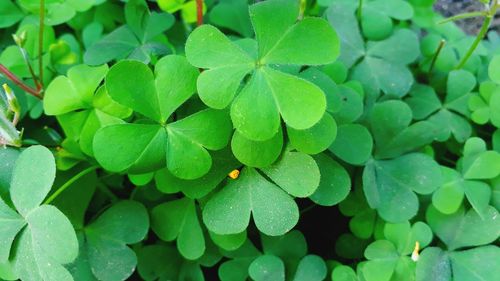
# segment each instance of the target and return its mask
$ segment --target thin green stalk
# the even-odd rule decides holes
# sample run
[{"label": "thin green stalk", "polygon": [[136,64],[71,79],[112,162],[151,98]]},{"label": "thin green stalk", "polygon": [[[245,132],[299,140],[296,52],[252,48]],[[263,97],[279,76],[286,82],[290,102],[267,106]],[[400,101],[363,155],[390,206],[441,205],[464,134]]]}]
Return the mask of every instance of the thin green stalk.
[{"label": "thin green stalk", "polygon": [[50,197],[45,200],[44,204],[49,204],[63,192],[70,186],[79,179],[89,173],[97,169],[99,167],[97,166],[92,166],[88,168],[84,170],[83,170],[74,176],[65,183],[54,192]]},{"label": "thin green stalk", "polygon": [[39,58],[38,56],[39,72],[39,79],[40,87],[43,88],[43,42],[44,28],[45,8],[45,2],[44,0],[40,0],[40,12],[39,33],[39,42],[38,51]]},{"label": "thin green stalk", "polygon": [[444,39],[442,39],[439,44],[436,50],[432,60],[431,63],[429,70],[429,73],[432,72],[432,71],[434,67],[438,57],[444,46],[446,42]]},{"label": "thin green stalk", "polygon": [[464,13],[452,16],[444,19],[438,22],[438,24],[443,24],[448,22],[453,21],[470,18],[481,16],[487,16],[488,11],[475,11],[477,12],[472,12]]},{"label": "thin green stalk", "polygon": [[359,0],[358,5],[357,11],[357,15],[358,21],[360,21],[361,23],[362,16],[363,0]]},{"label": "thin green stalk", "polygon": [[481,28],[479,32],[474,41],[463,58],[461,60],[457,66],[456,65],[455,69],[461,69],[465,64],[471,56],[481,41],[485,36],[487,33],[491,23],[496,13],[496,11],[498,7],[498,2],[499,1],[495,0],[491,5],[489,10],[485,17],[485,19]]}]

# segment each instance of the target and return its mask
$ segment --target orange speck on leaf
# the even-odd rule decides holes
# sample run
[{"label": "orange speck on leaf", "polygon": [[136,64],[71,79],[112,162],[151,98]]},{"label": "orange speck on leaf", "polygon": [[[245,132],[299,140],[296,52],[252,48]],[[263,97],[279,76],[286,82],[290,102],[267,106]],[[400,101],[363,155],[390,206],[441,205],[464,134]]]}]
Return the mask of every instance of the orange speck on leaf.
[{"label": "orange speck on leaf", "polygon": [[232,179],[237,179],[239,177],[240,171],[236,169],[232,171],[227,175]]}]

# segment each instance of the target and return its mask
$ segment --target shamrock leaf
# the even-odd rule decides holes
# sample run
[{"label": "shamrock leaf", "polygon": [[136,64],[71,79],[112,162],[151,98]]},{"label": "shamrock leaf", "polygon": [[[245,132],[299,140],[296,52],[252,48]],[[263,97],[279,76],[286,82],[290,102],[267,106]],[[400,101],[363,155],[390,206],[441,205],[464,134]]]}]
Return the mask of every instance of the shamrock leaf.
[{"label": "shamrock leaf", "polygon": [[150,12],[144,0],[132,0],[127,3],[125,10],[125,17],[127,24],[117,28],[89,47],[84,55],[84,63],[91,65],[99,65],[108,62],[112,60],[125,58],[134,59],[147,63],[151,60],[151,55],[163,55],[168,53],[169,51],[163,42],[164,40],[162,34],[174,24],[174,18],[171,14],[165,13]]},{"label": "shamrock leaf", "polygon": [[49,84],[44,97],[44,109],[47,115],[56,115],[67,136],[73,139],[80,144],[81,151],[89,155],[93,155],[92,146],[94,135],[99,128],[109,125],[124,123],[121,119],[128,117],[132,113],[131,110],[113,101],[109,96],[104,87],[98,87],[108,71],[107,65],[96,67],[92,67],[84,65],[79,65],[71,68],[68,72],[68,76],[60,76],[56,78]]},{"label": "shamrock leaf", "polygon": [[371,121],[371,127],[376,145],[375,156],[378,158],[393,158],[416,149],[432,142],[436,133],[435,128],[430,122],[424,121],[417,122],[410,125],[412,118],[412,112],[409,106],[403,102],[395,100],[374,104],[370,117]]},{"label": "shamrock leaf", "polygon": [[205,251],[205,241],[202,229],[199,222],[195,202],[191,199],[187,197],[173,201],[170,201],[156,206],[152,211],[152,220],[151,225],[154,232],[164,241],[171,241],[177,239],[177,247],[182,256],[188,259],[193,260],[197,259],[202,256]]},{"label": "shamrock leaf", "polygon": [[350,164],[359,165],[363,164],[371,157],[373,146],[373,139],[368,129],[362,125],[358,124],[346,124],[338,126],[337,136],[335,140],[328,149],[342,160]]},{"label": "shamrock leaf", "polygon": [[[411,31],[407,29],[401,29],[395,30],[391,36],[381,41],[369,42],[365,45],[358,26],[354,13],[357,7],[357,2],[342,0],[340,1],[335,1],[326,12],[327,18],[331,25],[335,27],[339,35],[343,52],[339,59],[348,67],[354,66],[351,73],[351,78],[360,81],[363,85],[368,95],[373,98],[377,96],[381,90],[387,95],[402,96],[406,95],[410,89],[414,81],[412,74],[406,66],[416,60],[420,53],[417,36]],[[386,2],[386,0],[378,0],[377,2]]]},{"label": "shamrock leaf", "polygon": [[500,272],[496,263],[500,257],[500,250],[499,246],[490,245],[479,247],[463,251],[458,251],[446,252],[439,248],[433,247],[425,249],[420,256],[416,269],[416,281],[433,280],[441,281],[448,280],[464,281],[473,280],[478,280],[493,281]]},{"label": "shamrock leaf", "polygon": [[369,260],[363,266],[361,270],[366,281],[371,281],[407,280],[413,273],[415,269],[415,264],[408,255],[412,252],[417,241],[422,248],[428,245],[432,239],[432,232],[427,224],[420,222],[416,222],[412,227],[408,221],[400,224],[386,224],[384,228],[384,234],[387,240],[377,240],[369,245],[365,251],[365,257]]},{"label": "shamrock leaf", "polygon": [[438,164],[431,158],[423,154],[417,153],[410,153],[391,160],[372,160],[368,161],[363,172],[363,189],[368,203],[371,208],[377,209],[379,215],[385,220],[389,222],[400,222],[411,218],[416,215],[419,206],[418,197],[414,192],[421,194],[431,194],[435,189],[441,185],[441,172]]},{"label": "shamrock leaf", "polygon": [[[67,22],[75,16],[77,12],[83,12],[89,10],[95,4],[96,0],[88,1],[81,1],[61,0],[59,1],[46,1],[44,8],[47,11],[44,20],[45,24],[50,25],[58,25]],[[36,15],[40,14],[40,1],[34,0],[21,0],[17,3],[25,10],[31,13]]]},{"label": "shamrock leaf", "polygon": [[385,38],[391,34],[393,30],[393,23],[392,19],[402,21],[411,19],[413,15],[413,8],[408,2],[399,0],[376,0],[374,1],[366,1],[362,7],[362,13],[361,24],[364,36],[370,40],[380,40]]},{"label": "shamrock leaf", "polygon": [[188,197],[192,199],[198,199],[204,197],[217,187],[219,184],[227,178],[229,173],[240,166],[241,164],[234,158],[229,149],[222,149],[224,150],[217,151],[212,154],[212,158],[214,163],[208,173],[198,179],[190,180],[181,179],[175,176],[166,168],[164,168],[156,172],[154,176],[157,189],[164,193],[171,194],[176,193],[180,191]]},{"label": "shamrock leaf", "polygon": [[190,261],[184,260],[177,250],[173,246],[161,244],[155,244],[142,247],[136,250],[138,258],[138,267],[137,267],[139,275],[145,280],[181,280],[184,278],[191,280],[198,281],[206,280],[203,277],[203,273],[199,265]]},{"label": "shamrock leaf", "polygon": [[472,111],[471,118],[475,123],[482,125],[486,124],[489,120],[496,128],[500,127],[500,115],[497,109],[500,108],[500,87],[491,81],[487,81],[480,84],[479,90],[479,94],[472,94],[468,102],[469,108]]},{"label": "shamrock leaf", "polygon": [[[309,82],[276,69],[275,64],[315,65],[333,62],[338,55],[339,51],[337,35],[324,20],[316,18],[307,18],[296,23],[299,11],[298,3],[292,3],[282,0],[272,0],[250,5],[250,14],[257,40],[257,56],[255,57],[227,38],[222,32],[210,25],[203,25],[191,33],[186,44],[186,55],[191,64],[197,67],[208,69],[199,76],[197,84],[200,97],[204,103],[213,108],[222,109],[231,104],[231,117],[236,130],[248,139],[256,141],[265,141],[275,136],[280,126],[280,115],[288,126],[299,130],[308,129],[318,122],[322,117],[326,107],[325,96],[321,89]],[[241,87],[241,81],[249,74],[248,82]],[[234,98],[240,88],[242,88],[238,96]],[[300,41],[300,52],[297,46]]]},{"label": "shamrock leaf", "polygon": [[433,231],[447,246],[449,250],[453,250],[464,247],[477,246],[488,244],[498,239],[500,232],[500,222],[498,219],[498,211],[493,207],[489,206],[483,218],[480,217],[477,212],[471,209],[466,212],[463,207],[453,214],[448,215],[440,213],[435,207],[431,206],[427,209],[426,217],[428,222]]},{"label": "shamrock leaf", "polygon": [[491,80],[498,84],[500,84],[500,70],[499,72],[500,66],[500,55],[497,55],[493,57],[489,64],[488,69],[488,73]]},{"label": "shamrock leaf", "polygon": [[13,210],[0,198],[0,221],[2,221],[2,229],[0,233],[0,263],[6,263],[11,257],[15,275],[24,280],[73,280],[71,275],[62,265],[72,262],[78,254],[78,244],[74,229],[66,216],[54,206],[48,205],[40,205],[52,187],[56,170],[54,158],[49,150],[41,146],[32,146],[22,152],[16,162],[12,175],[10,190],[11,199],[17,211]]},{"label": "shamrock leaf", "polygon": [[0,28],[5,28],[11,26],[15,24],[23,18],[23,14],[19,8],[10,0],[6,0],[8,1],[2,1],[0,4]]},{"label": "shamrock leaf", "polygon": [[339,265],[334,268],[331,275],[332,280],[339,281],[357,281],[359,280],[356,274],[356,273],[351,267],[343,265]]},{"label": "shamrock leaf", "polygon": [[467,103],[470,96],[470,92],[474,89],[476,83],[473,75],[467,71],[461,70],[456,70],[449,73],[447,83],[447,93],[444,102],[442,103],[432,88],[424,85],[418,85],[411,91],[410,97],[405,100],[412,109],[415,119],[420,120],[425,119],[435,125],[438,133],[435,138],[439,141],[447,141],[452,134],[458,142],[463,142],[471,135],[472,129],[469,123],[466,119],[469,115]]},{"label": "shamrock leaf", "polygon": [[210,10],[209,16],[210,22],[217,26],[227,28],[235,31],[239,33],[245,37],[251,37],[253,33],[252,27],[248,10],[248,0],[222,0]]},{"label": "shamrock leaf", "polygon": [[70,270],[78,280],[101,280],[106,281],[125,280],[132,274],[137,263],[137,258],[135,252],[126,245],[136,243],[144,239],[149,228],[149,220],[147,211],[143,205],[134,201],[122,201],[115,204],[105,211],[93,222],[82,229],[78,234],[78,239],[80,247],[80,254],[75,262],[70,265]]},{"label": "shamrock leaf", "polygon": [[[142,173],[155,171],[165,166],[165,161],[170,172],[178,177],[186,179],[194,179],[202,176],[208,172],[212,164],[211,156],[206,149],[217,150],[224,148],[227,144],[231,131],[231,123],[226,112],[209,109],[203,110],[177,121],[167,123],[169,116],[195,92],[195,82],[198,72],[195,68],[189,65],[184,57],[171,55],[163,58],[157,62],[155,69],[155,77],[147,66],[137,61],[122,61],[111,68],[106,78],[106,88],[113,99],[122,105],[127,106],[146,117],[149,121],[143,122],[112,125],[97,130],[94,140],[94,151],[97,161],[105,168],[111,171],[119,172]],[[123,154],[124,149],[129,153]]]},{"label": "shamrock leaf", "polygon": [[[281,281],[285,281],[285,267],[283,261],[278,257],[271,255],[262,255],[253,261],[250,265],[249,269],[249,274],[252,279],[258,281],[272,280]],[[318,281],[325,279],[327,272],[326,263],[319,257],[315,255],[308,255],[301,259],[299,263],[295,274],[292,280],[295,281]]]},{"label": "shamrock leaf", "polygon": [[339,207],[340,210],[343,215],[352,218],[349,222],[349,228],[352,233],[358,238],[363,239],[368,239],[373,236],[377,225],[380,225],[381,219],[377,216],[376,211],[370,208],[362,192],[361,188],[356,188],[354,192],[350,193],[344,201],[340,202]]},{"label": "shamrock leaf", "polygon": [[443,184],[433,193],[432,200],[433,206],[440,212],[446,214],[453,214],[461,207],[464,196],[465,195],[467,199],[474,209],[482,219],[486,215],[491,196],[491,189],[488,184],[480,181],[465,180],[461,174],[452,169],[444,167],[441,168],[443,179]]},{"label": "shamrock leaf", "polygon": [[241,172],[239,178],[231,182],[207,202],[203,210],[203,220],[208,229],[213,232],[219,234],[230,234],[239,233],[245,230],[248,226],[251,213],[258,229],[263,233],[270,235],[280,235],[285,233],[294,227],[298,220],[299,214],[297,205],[289,195],[274,184],[268,181],[263,177],[253,168],[244,168]]},{"label": "shamrock leaf", "polygon": [[351,180],[349,175],[343,166],[324,154],[320,154],[313,156],[318,166],[321,175],[319,185],[315,192],[310,197],[310,199],[319,205],[326,206],[332,206],[344,200],[349,194],[351,187]]},{"label": "shamrock leaf", "polygon": [[497,177],[500,173],[500,153],[496,151],[490,151],[486,150],[486,143],[481,138],[473,137],[466,141],[464,148],[464,155],[462,165],[462,172],[465,179],[489,179]]}]

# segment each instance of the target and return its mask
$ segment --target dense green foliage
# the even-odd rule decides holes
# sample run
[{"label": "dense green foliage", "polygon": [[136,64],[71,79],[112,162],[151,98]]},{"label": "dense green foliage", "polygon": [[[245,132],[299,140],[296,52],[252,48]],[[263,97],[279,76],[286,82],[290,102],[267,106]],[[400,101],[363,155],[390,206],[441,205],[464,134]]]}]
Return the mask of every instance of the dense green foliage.
[{"label": "dense green foliage", "polygon": [[[496,281],[500,275],[500,50],[500,36],[493,30],[483,38],[499,4],[497,0],[485,1],[485,11],[456,17],[484,16],[485,24],[477,38],[464,34],[452,20],[445,20],[431,9],[435,0],[149,0],[0,0],[0,102],[0,190],[0,280],[89,281],[153,280],[292,281]],[[337,217],[319,211],[314,229],[299,226],[303,216],[319,208],[340,211]],[[341,231],[312,237],[302,234],[324,231],[326,224]],[[329,237],[334,245],[314,237]]]}]

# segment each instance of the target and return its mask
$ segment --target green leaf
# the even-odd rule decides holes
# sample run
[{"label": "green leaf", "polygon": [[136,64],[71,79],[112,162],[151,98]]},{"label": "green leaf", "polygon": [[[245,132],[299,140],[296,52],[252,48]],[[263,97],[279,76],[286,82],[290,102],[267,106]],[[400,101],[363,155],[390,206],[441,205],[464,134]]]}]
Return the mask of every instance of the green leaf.
[{"label": "green leaf", "polygon": [[326,206],[332,206],[339,203],[347,197],[351,188],[351,180],[349,175],[345,169],[342,166],[332,159],[324,154],[319,154],[314,156],[314,159],[318,165],[321,176],[318,188],[316,190],[310,197],[310,199],[319,205]]},{"label": "green leaf", "polygon": [[2,222],[2,228],[0,232],[0,263],[5,263],[9,259],[11,247],[14,240],[16,236],[26,223],[22,217],[14,211],[10,209],[8,205],[0,198],[0,222]]},{"label": "green leaf", "polygon": [[5,28],[13,25],[23,18],[23,14],[19,8],[10,0],[6,0],[8,1],[2,1],[2,3],[0,3],[0,28]]},{"label": "green leaf", "polygon": [[167,117],[167,111],[161,111],[160,104],[165,105],[165,100],[169,92],[159,92],[156,90],[154,76],[152,72],[147,65],[137,61],[127,60],[123,60],[111,67],[106,77],[106,87],[110,96],[116,101],[121,104],[131,108],[135,111],[140,113],[153,120],[159,122],[165,122]]},{"label": "green leaf", "polygon": [[[13,203],[20,215],[12,210],[0,198],[0,219],[4,226],[0,232],[2,247],[0,253],[0,262],[5,263],[12,256],[15,275],[24,280],[38,279],[42,280],[73,280],[70,274],[62,265],[73,261],[78,253],[78,243],[72,225],[66,216],[54,206],[40,204],[50,190],[55,176],[55,163],[54,158],[49,150],[42,146],[31,146],[22,152],[18,158],[13,171],[10,190]],[[11,249],[14,242],[16,247]]]},{"label": "green leaf", "polygon": [[[139,62],[126,60],[116,64],[111,68],[106,78],[106,86],[112,98],[123,105],[128,106],[159,124],[153,125],[146,121],[141,121],[147,124],[123,124],[107,126],[98,131],[94,139],[94,150],[96,158],[106,169],[116,172],[142,173],[155,171],[164,166],[166,161],[168,168],[175,176],[186,179],[193,179],[201,177],[210,170],[212,160],[206,149],[219,150],[226,146],[229,139],[232,127],[226,112],[206,109],[172,123],[166,124],[167,118],[196,91],[195,82],[199,72],[193,67],[182,56],[166,56],[159,60],[155,68],[155,76],[146,65]],[[113,157],[118,150],[124,148],[130,148],[132,153],[119,157]],[[111,142],[117,151],[107,150]],[[134,134],[140,134],[141,138],[133,138]]]},{"label": "green leaf", "polygon": [[242,246],[245,242],[247,239],[247,233],[248,232],[244,231],[243,232],[235,234],[227,235],[219,235],[212,232],[209,232],[211,238],[214,243],[221,248],[228,251],[232,251],[236,250]]},{"label": "green leaf", "polygon": [[411,227],[409,222],[402,222],[404,223],[395,224],[387,223],[384,227],[384,234],[385,238],[392,242],[396,247],[397,251],[402,255],[407,255],[411,254],[414,249],[416,242],[418,242],[421,248],[427,247],[432,240],[433,236],[432,231],[428,225],[422,222],[416,222]]},{"label": "green leaf", "polygon": [[366,162],[371,156],[373,145],[373,140],[371,135],[367,128],[358,124],[345,124],[338,127],[337,137],[329,148],[329,150],[342,160],[350,164],[356,165],[360,165]]},{"label": "green leaf", "polygon": [[[92,223],[86,226],[79,237],[81,254],[72,266],[73,272],[77,268],[89,276],[95,276],[95,279],[107,281],[124,280],[128,278],[133,272],[137,263],[137,258],[135,253],[126,245],[136,243],[144,239],[149,229],[149,221],[148,214],[145,208],[142,204],[132,201],[122,201],[113,205],[103,213]],[[117,264],[121,265],[119,267],[115,266]]]},{"label": "green leaf", "polygon": [[128,26],[123,26],[116,29],[88,48],[84,55],[84,63],[91,65],[99,65],[117,58],[121,58],[126,57],[133,52],[140,43],[132,31]]},{"label": "green leaf", "polygon": [[429,122],[421,121],[410,125],[412,118],[412,113],[410,107],[401,101],[392,100],[376,104],[373,108],[371,114],[371,126],[376,145],[376,156],[379,158],[392,158],[413,150],[430,143],[434,140],[435,132],[435,126]]},{"label": "green leaf", "polygon": [[232,127],[227,112],[210,109],[206,109],[198,112],[178,121],[168,124],[166,128],[168,136],[166,151],[167,168],[176,176],[185,179],[193,179],[201,177],[209,171],[212,164],[212,160],[210,155],[206,149],[217,150],[224,148],[228,143],[230,136]]},{"label": "green leaf", "polygon": [[488,71],[488,72],[490,79],[499,84],[500,84],[500,57],[499,55],[495,55],[491,60],[489,64]]},{"label": "green leaf", "polygon": [[363,189],[367,200],[371,208],[377,209],[379,215],[385,220],[389,222],[401,222],[409,219],[416,215],[419,205],[417,196],[414,192],[421,194],[431,194],[441,183],[441,172],[438,164],[432,159],[424,154],[412,153],[397,158],[392,160],[377,160],[368,162],[363,173]]},{"label": "green leaf", "polygon": [[466,169],[464,175],[465,179],[486,179],[493,178],[497,177],[500,173],[500,154],[496,151],[485,151],[479,155],[474,160]]},{"label": "green leaf", "polygon": [[299,13],[299,7],[298,3],[291,3],[285,0],[273,0],[251,5],[249,9],[250,18],[255,31],[257,41],[259,42],[259,53],[260,57],[265,56],[280,40],[288,29],[294,24],[298,17]]},{"label": "green leaf", "polygon": [[369,42],[365,59],[355,66],[352,73],[352,78],[358,80],[363,83],[366,91],[371,95],[377,95],[380,90],[387,94],[401,97],[407,94],[411,87],[414,81],[413,76],[406,65],[414,61],[419,56],[418,39],[412,31],[405,29],[399,29],[390,37],[384,40],[375,42]]},{"label": "green leaf", "polygon": [[353,1],[345,0],[334,1],[325,13],[330,25],[334,27],[339,36],[341,45],[341,51],[339,59],[348,67],[350,67],[361,57],[365,55],[365,50],[364,41],[359,29],[358,22],[355,16],[355,10],[357,9],[358,3]]},{"label": "green leaf", "polygon": [[218,2],[218,4],[214,6],[210,12],[209,17],[211,22],[218,26],[224,27],[235,31],[247,37],[251,37],[253,34],[252,26],[250,20],[248,9],[248,2],[245,0],[223,0]]},{"label": "green leaf", "polygon": [[327,275],[327,268],[325,263],[323,259],[318,256],[314,255],[308,255],[301,259],[294,277],[293,281],[320,281],[325,279]]},{"label": "green leaf", "polygon": [[231,143],[232,152],[239,161],[244,164],[251,167],[267,167],[276,161],[281,154],[283,143],[283,134],[281,128],[279,128],[278,133],[270,139],[265,141],[255,141],[247,139],[237,131],[235,130]]},{"label": "green leaf", "polygon": [[5,160],[0,163],[0,197],[6,199],[10,196],[7,196],[8,192],[9,192],[12,175],[14,169],[15,163],[20,154],[20,152],[16,149],[7,147],[7,148],[0,150],[0,158]]},{"label": "green leaf", "polygon": [[275,185],[267,181],[255,170],[251,168],[246,168],[242,170],[238,179],[232,181],[219,192],[210,199],[203,210],[203,220],[208,229],[213,232],[222,235],[239,233],[243,231],[247,228],[250,218],[252,212],[255,223],[260,231],[265,234],[274,236],[283,234],[290,230],[297,223],[299,215],[297,206],[291,197]]},{"label": "green leaf", "polygon": [[[119,172],[128,171],[132,173],[139,173],[153,171],[164,166],[165,162],[166,149],[165,145],[167,138],[165,131],[160,125],[144,124],[118,124],[108,126],[98,130],[94,138],[94,143],[93,148],[96,159],[105,169],[115,172]],[[127,150],[127,154],[122,152]]]},{"label": "green leaf", "polygon": [[308,129],[302,130],[296,130],[292,128],[288,127],[287,130],[288,136],[293,147],[300,151],[304,153],[312,154],[316,154],[321,152],[328,148],[332,143],[335,139],[337,134],[337,125],[331,114],[325,113],[320,121]]},{"label": "green leaf", "polygon": [[320,171],[317,164],[311,156],[300,152],[284,152],[279,161],[272,165],[261,169],[271,180],[290,194],[295,197],[307,197],[313,194],[319,186],[320,180]]},{"label": "green leaf", "polygon": [[426,216],[428,222],[433,231],[448,247],[448,249],[452,250],[464,247],[485,245],[496,240],[500,234],[500,224],[498,218],[498,212],[494,207],[489,207],[483,219],[472,209],[466,212],[461,208],[455,213],[450,215],[446,215],[439,212],[434,207],[430,206],[427,211]]},{"label": "green leaf", "polygon": [[451,280],[451,265],[447,253],[440,249],[436,247],[431,247],[423,250],[419,257],[416,268],[416,280],[419,281],[429,280],[442,281],[446,281]]},{"label": "green leaf", "polygon": [[257,281],[285,281],[285,267],[281,259],[275,256],[269,255],[263,255],[254,260],[250,265],[248,271],[251,278]]},{"label": "green leaf", "polygon": [[[266,53],[261,53],[261,63],[276,64],[318,65],[334,62],[339,55],[340,51],[339,40],[336,33],[328,24],[325,20],[318,18],[307,18],[300,21],[287,30],[271,49]],[[262,38],[262,33],[259,34],[258,40]],[[296,48],[300,44],[300,49]]]},{"label": "green leaf", "polygon": [[[247,65],[252,70],[253,59],[250,56],[235,44],[228,39],[225,35],[216,28],[210,25],[202,25],[193,31],[186,42],[186,56],[189,62],[193,65],[200,68],[216,68],[231,65]],[[204,44],[199,44],[199,42],[204,42]],[[210,41],[206,39],[210,37]]]},{"label": "green leaf", "polygon": [[175,176],[166,168],[160,170],[155,173],[155,180],[157,189],[165,193],[176,193],[181,191],[188,197],[194,199],[198,199],[205,196],[219,185],[222,181],[228,177],[228,174],[240,165],[236,159],[232,155],[229,149],[222,149],[224,150],[214,152],[212,155],[213,162],[211,170],[206,175],[194,180],[189,180],[181,179]]},{"label": "green leaf", "polygon": [[164,203],[157,206],[152,210],[152,217],[151,226],[153,230],[162,240],[169,241],[177,239],[177,247],[182,256],[188,259],[193,260],[197,259],[202,256],[205,251],[205,241],[201,227],[198,218],[194,201],[188,198],[181,199]]},{"label": "green leaf", "polygon": [[454,280],[460,281],[473,280],[493,280],[500,274],[500,270],[496,264],[500,257],[500,249],[498,246],[491,245],[487,246],[475,248],[466,251],[452,252],[449,255],[453,271]]},{"label": "green leaf", "polygon": [[348,266],[343,265],[339,265],[341,266],[338,266],[333,269],[331,277],[332,281],[357,281],[358,279],[356,274],[352,268]]},{"label": "green leaf", "polygon": [[392,276],[397,265],[398,260],[399,256],[393,244],[386,240],[377,240],[369,245],[366,249],[364,254],[366,258],[370,261],[365,264],[362,269],[363,275],[367,281],[376,281],[390,280]]},{"label": "green leaf", "polygon": [[21,153],[15,164],[11,179],[10,194],[14,205],[21,215],[25,216],[38,207],[49,192],[52,186],[56,172],[55,160],[51,152],[46,148],[42,146],[32,146]]},{"label": "green leaf", "polygon": [[[137,270],[140,276],[145,280],[153,280],[158,279],[162,280],[177,279],[182,267],[183,261],[182,257],[180,256],[175,248],[167,245],[153,244],[155,245],[150,245],[140,248],[137,252],[138,263]],[[165,263],[166,259],[170,262]]]}]

